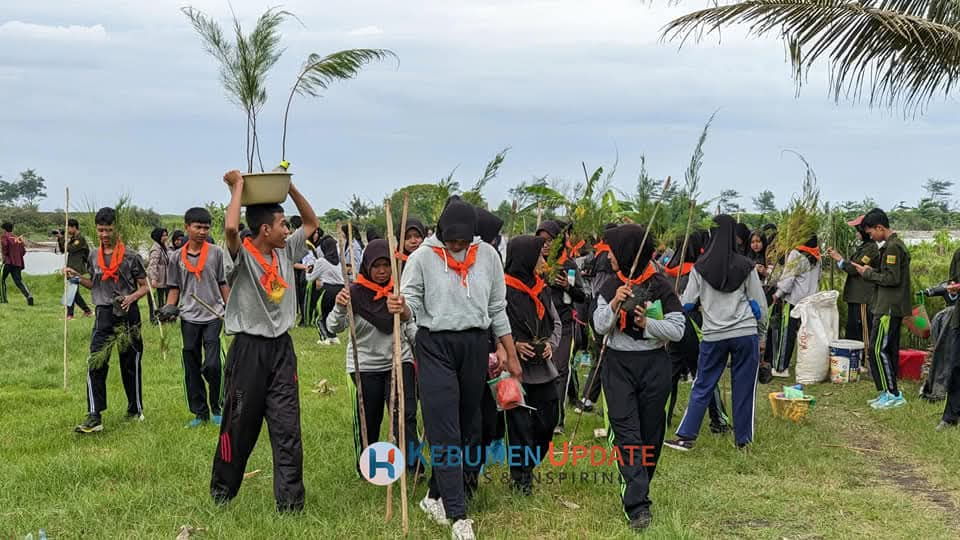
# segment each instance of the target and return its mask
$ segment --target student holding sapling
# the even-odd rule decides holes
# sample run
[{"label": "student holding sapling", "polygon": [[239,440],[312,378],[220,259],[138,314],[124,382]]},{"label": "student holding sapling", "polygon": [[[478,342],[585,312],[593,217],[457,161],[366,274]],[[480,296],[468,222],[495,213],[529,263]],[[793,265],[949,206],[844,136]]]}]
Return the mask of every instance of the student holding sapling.
[{"label": "student holding sapling", "polygon": [[[403,321],[413,320],[418,327],[415,350],[425,432],[430,445],[442,455],[434,465],[428,493],[419,506],[436,523],[453,525],[454,539],[474,539],[473,522],[467,518],[467,501],[477,487],[480,466],[481,420],[480,406],[489,357],[489,328],[503,346],[507,356],[506,368],[514,377],[523,378],[506,313],[506,287],[500,258],[495,249],[477,237],[477,214],[474,208],[459,199],[452,199],[441,214],[436,233],[411,255],[402,276],[401,294],[388,297],[389,312],[400,314]],[[457,456],[468,456],[459,462]]]},{"label": "student holding sapling", "polygon": [[872,266],[850,262],[866,282],[877,285],[873,311],[874,315],[871,334],[874,362],[871,371],[879,396],[868,403],[875,409],[895,408],[907,404],[898,388],[897,379],[900,345],[900,328],[904,317],[912,315],[912,301],[910,273],[910,255],[904,243],[890,227],[889,220],[884,210],[874,208],[863,217],[862,226],[873,241],[884,244],[879,253],[880,267],[875,270]]},{"label": "student holding sapling", "polygon": [[297,370],[297,360],[289,330],[295,325],[297,316],[294,269],[292,265],[307,253],[306,239],[318,228],[318,220],[311,206],[292,182],[289,188],[289,196],[295,204],[303,221],[302,227],[291,234],[285,222],[283,208],[277,203],[251,205],[246,208],[246,219],[253,235],[241,240],[239,226],[244,179],[238,170],[225,173],[224,180],[232,192],[225,220],[225,237],[230,260],[226,278],[231,289],[225,312],[226,333],[234,336],[228,353],[224,384],[226,388],[220,436],[213,464],[210,492],[216,504],[224,504],[236,497],[242,481],[247,461],[257,441],[264,418],[267,422],[274,461],[274,493],[278,512],[299,511],[304,507],[303,462]]},{"label": "student holding sapling", "polygon": [[[561,341],[553,357],[559,373],[557,380],[560,404],[560,416],[555,431],[560,434],[564,432],[565,412],[564,405],[568,396],[576,403],[579,397],[576,393],[576,385],[571,384],[571,377],[576,373],[571,371],[571,360],[575,326],[573,306],[586,301],[578,269],[573,259],[565,227],[558,222],[550,220],[541,223],[535,235],[544,239],[543,256],[548,263],[555,262],[552,275],[547,277],[550,293],[559,314],[563,329]],[[574,279],[568,278],[572,274]]]},{"label": "student holding sapling", "polygon": [[812,234],[806,242],[793,248],[786,259],[783,272],[772,298],[775,303],[783,303],[780,331],[781,337],[778,350],[774,352],[772,376],[782,378],[789,377],[789,367],[794,351],[801,320],[790,316],[791,311],[799,302],[818,292],[821,272],[821,256],[817,234]]},{"label": "student holding sapling", "polygon": [[[607,411],[614,441],[623,456],[629,455],[631,446],[654,446],[650,465],[646,459],[625,460],[619,467],[623,485],[622,502],[631,528],[639,531],[647,528],[652,520],[649,492],[664,439],[666,419],[665,408],[671,387],[671,362],[665,349],[667,343],[680,341],[684,333],[685,321],[682,307],[668,278],[658,272],[652,261],[655,243],[642,226],[629,224],[606,231],[603,239],[610,247],[609,259],[616,278],[607,281],[601,289],[593,319],[595,331],[605,337],[605,360],[600,375],[607,404]],[[662,315],[654,315],[657,307]]]},{"label": "student holding sapling", "polygon": [[[543,460],[548,458],[549,447],[559,415],[559,398],[556,382],[559,374],[552,360],[553,352],[560,342],[562,331],[562,324],[544,280],[537,274],[537,268],[544,263],[541,253],[545,242],[543,238],[528,235],[512,238],[509,243],[505,270],[507,313],[523,371],[523,384],[526,404],[532,408],[518,407],[507,411],[507,426],[511,445],[523,447],[524,456],[529,448]],[[514,489],[525,496],[532,493],[532,463],[523,462],[516,464],[511,463],[510,473]]]},{"label": "student holding sapling", "polygon": [[162,322],[180,316],[183,347],[183,364],[186,390],[189,409],[196,416],[186,425],[192,429],[211,420],[216,425],[220,425],[222,420],[222,375],[220,339],[224,309],[229,297],[225,273],[225,257],[221,248],[207,243],[212,217],[206,209],[195,207],[186,211],[184,221],[188,242],[178,251],[174,252],[165,272],[168,294],[159,316]]},{"label": "student holding sapling", "polygon": [[111,352],[115,345],[118,350],[122,382],[128,403],[126,416],[128,420],[143,421],[141,362],[143,350],[140,313],[137,301],[150,293],[143,262],[134,250],[127,250],[123,242],[115,233],[117,214],[113,208],[106,207],[100,209],[94,217],[100,246],[97,251],[90,254],[88,267],[93,270],[89,279],[71,267],[63,268],[67,279],[79,279],[80,285],[91,290],[92,303],[96,306],[94,328],[91,336],[90,353],[88,360],[87,389],[88,417],[74,429],[77,433],[88,434],[103,431],[102,412],[107,409],[106,383]]}]

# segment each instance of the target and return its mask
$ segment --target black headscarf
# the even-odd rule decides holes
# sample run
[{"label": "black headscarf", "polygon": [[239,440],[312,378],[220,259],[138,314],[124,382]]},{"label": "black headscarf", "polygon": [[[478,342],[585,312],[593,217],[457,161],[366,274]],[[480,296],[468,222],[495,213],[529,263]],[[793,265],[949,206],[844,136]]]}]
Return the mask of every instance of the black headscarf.
[{"label": "black headscarf", "polygon": [[[514,329],[524,337],[533,339],[540,338],[548,338],[552,333],[553,321],[547,308],[543,320],[539,320],[535,304],[528,294],[508,286],[506,294],[508,317],[516,323],[520,323],[519,328]],[[519,280],[529,287],[533,287],[536,281],[535,272],[545,240],[539,237],[528,235],[523,235],[510,239],[504,273]],[[544,287],[539,299],[548,307],[551,300],[549,293],[549,287]]]},{"label": "black headscarf", "polygon": [[[751,232],[749,241],[747,245],[748,247],[746,255],[755,264],[766,265],[766,254],[768,246],[767,240],[761,229]],[[760,252],[754,252],[751,245],[754,236],[760,237],[762,247]]]},{"label": "black headscarf", "polygon": [[735,232],[736,236],[741,242],[738,252],[744,255],[747,255],[749,248],[750,235],[751,233],[749,227],[742,223],[736,223],[735,228]]},{"label": "black headscarf", "polygon": [[[374,301],[375,292],[354,282],[350,287],[351,304],[355,313],[374,326],[382,333],[392,334],[394,329],[394,318],[387,308],[386,297]],[[363,277],[373,282],[371,270],[374,263],[381,258],[389,261],[389,246],[387,241],[382,239],[376,239],[368,243],[362,256],[360,272]]]},{"label": "black headscarf", "polygon": [[467,240],[472,241],[475,235],[478,220],[476,209],[455,196],[450,198],[438,221],[437,228],[437,239],[443,242],[461,240]]},{"label": "black headscarf", "polygon": [[167,229],[158,227],[152,230],[150,235],[154,242],[161,246],[163,248],[168,248],[162,242],[162,238],[163,234],[167,233]]},{"label": "black headscarf", "polygon": [[[534,235],[538,235],[542,232],[547,232],[551,238],[551,247],[550,258],[555,257],[559,258],[566,248],[564,241],[562,240],[555,244],[556,241],[558,237],[562,237],[564,232],[564,224],[553,220],[549,220],[541,222]],[[555,245],[558,247],[552,247]]]},{"label": "black headscarf", "polygon": [[398,235],[400,239],[402,251],[409,256],[409,253],[404,246],[405,246],[406,235],[409,231],[414,230],[418,232],[423,239],[427,238],[426,229],[421,220],[409,216],[406,223],[406,229],[402,233]]},{"label": "black headscarf", "polygon": [[731,292],[738,289],[754,270],[754,264],[751,260],[737,252],[735,232],[736,224],[735,219],[728,215],[718,215],[713,219],[716,225],[711,231],[711,241],[707,249],[695,264],[695,269],[711,287],[722,292]]},{"label": "black headscarf", "polygon": [[667,268],[676,268],[681,264],[695,263],[701,254],[703,247],[703,241],[704,237],[701,231],[692,231],[687,240],[686,250],[682,255],[683,247],[683,238],[679,239],[673,256],[667,265]]},{"label": "black headscarf", "polygon": [[[171,236],[171,247],[175,249],[179,249],[186,241],[185,234],[182,230],[175,230]],[[178,239],[181,243],[180,247],[177,245]]]},{"label": "black headscarf", "polygon": [[373,241],[377,239],[380,239],[381,237],[378,232],[372,229],[368,229],[367,231],[366,229],[366,239],[368,244]]},{"label": "black headscarf", "polygon": [[497,242],[503,224],[503,220],[487,210],[479,208],[477,210],[477,227],[476,234],[481,237],[481,240],[498,248]]},{"label": "black headscarf", "polygon": [[320,243],[320,249],[325,259],[332,265],[336,266],[340,264],[339,251],[339,247],[337,241],[332,237],[330,235],[323,237]]}]

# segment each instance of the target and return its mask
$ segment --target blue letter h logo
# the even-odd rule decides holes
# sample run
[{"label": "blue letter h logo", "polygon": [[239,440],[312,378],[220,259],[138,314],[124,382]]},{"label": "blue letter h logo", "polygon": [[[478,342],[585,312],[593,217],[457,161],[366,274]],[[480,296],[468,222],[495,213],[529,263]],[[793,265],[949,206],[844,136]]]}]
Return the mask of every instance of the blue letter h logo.
[{"label": "blue letter h logo", "polygon": [[372,447],[369,452],[369,473],[371,478],[376,477],[378,469],[385,469],[390,479],[395,478],[396,474],[394,465],[395,459],[394,453],[396,452],[392,449],[388,452],[387,461],[378,461],[375,450]]}]

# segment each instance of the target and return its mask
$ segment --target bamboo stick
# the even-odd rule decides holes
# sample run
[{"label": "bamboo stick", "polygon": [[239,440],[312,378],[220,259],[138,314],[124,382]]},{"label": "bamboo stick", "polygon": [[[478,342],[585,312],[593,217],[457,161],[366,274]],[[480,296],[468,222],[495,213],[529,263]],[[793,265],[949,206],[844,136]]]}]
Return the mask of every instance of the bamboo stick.
[{"label": "bamboo stick", "polygon": [[[362,380],[360,374],[355,322],[351,301],[346,305],[349,333],[353,350],[353,358],[355,381],[355,385],[357,389],[358,414],[360,418],[361,440],[364,449],[369,445],[362,386]],[[341,272],[345,287],[349,287],[350,282],[346,267],[346,255],[349,249],[352,251],[352,232],[352,226],[348,224],[349,238],[344,237],[342,230],[338,223],[338,235],[343,242],[341,262]]]}]

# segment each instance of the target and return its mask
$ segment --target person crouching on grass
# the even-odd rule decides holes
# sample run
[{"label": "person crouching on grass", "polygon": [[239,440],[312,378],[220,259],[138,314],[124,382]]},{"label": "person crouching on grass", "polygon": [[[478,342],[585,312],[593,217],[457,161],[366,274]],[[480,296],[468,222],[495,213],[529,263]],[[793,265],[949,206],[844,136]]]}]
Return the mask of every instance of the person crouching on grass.
[{"label": "person crouching on grass", "polygon": [[[529,456],[527,448],[544,460],[549,458],[549,447],[553,437],[553,430],[559,419],[559,395],[556,383],[559,373],[551,358],[561,339],[562,323],[545,282],[537,273],[538,266],[545,264],[541,254],[545,239],[529,235],[516,237],[509,241],[505,270],[507,313],[523,371],[523,383],[526,404],[533,408],[519,407],[507,411],[507,427],[511,445],[523,447],[522,456]],[[510,470],[514,489],[524,495],[532,495],[532,472],[534,464],[523,461],[511,464]]]},{"label": "person crouching on grass", "polygon": [[[601,378],[613,440],[623,456],[630,456],[630,447],[653,447],[652,464],[646,466],[639,453],[619,466],[623,486],[622,503],[632,530],[646,529],[652,520],[649,490],[664,439],[666,418],[665,408],[671,388],[671,362],[665,349],[666,342],[679,342],[684,335],[685,321],[682,307],[670,281],[658,272],[651,260],[656,245],[650,236],[642,246],[644,230],[643,226],[628,224],[605,231],[604,240],[610,247],[609,261],[617,277],[606,282],[600,292],[593,321],[595,330],[606,337],[606,349]],[[648,303],[660,300],[664,318],[656,320],[647,316]],[[630,310],[628,300],[640,294],[644,297]],[[640,255],[633,275],[628,275],[639,251]]]},{"label": "person crouching on grass", "polygon": [[165,287],[169,289],[160,319],[168,319],[167,314],[180,317],[183,346],[183,362],[186,391],[189,409],[196,416],[186,426],[193,428],[212,420],[215,425],[220,425],[222,418],[222,375],[220,337],[224,307],[230,294],[226,283],[224,254],[220,247],[207,243],[212,218],[207,209],[196,207],[186,211],[184,221],[188,242],[171,257],[164,273],[166,277]]},{"label": "person crouching on grass", "polygon": [[[522,377],[506,311],[504,275],[499,256],[495,249],[474,235],[477,228],[477,215],[473,207],[459,200],[452,200],[439,218],[436,236],[429,237],[410,257],[402,276],[401,295],[391,295],[388,300],[389,311],[400,314],[404,321],[413,319],[418,327],[415,347],[424,427],[430,446],[443,455],[433,466],[428,495],[420,502],[420,508],[439,524],[453,523],[453,538],[458,539],[474,539],[473,522],[467,518],[466,502],[477,486],[480,466],[481,420],[480,406],[489,355],[488,329],[492,328],[507,353],[506,369],[516,378]],[[456,460],[456,453],[469,459]]]},{"label": "person crouching on grass", "polygon": [[[353,341],[348,343],[346,353],[346,371],[354,382],[360,377],[363,390],[364,408],[367,431],[366,438],[368,445],[378,441],[385,409],[389,408],[391,395],[394,352],[394,316],[387,310],[387,297],[394,291],[389,254],[389,246],[387,240],[377,239],[368,244],[362,256],[359,276],[350,286],[336,293],[336,304],[327,318],[326,325],[335,335],[348,328],[347,306],[352,305],[356,330],[356,340],[360,373],[355,373]],[[415,390],[416,381],[412,347],[416,326],[410,321],[402,323],[401,347],[405,415],[403,427],[408,445],[417,441],[417,398]],[[363,450],[359,406],[354,396],[354,439],[357,463]],[[399,441],[399,420],[394,418],[395,439]],[[417,466],[408,462],[408,470],[414,472]]]},{"label": "person crouching on grass", "polygon": [[753,261],[738,252],[734,231],[736,223],[728,214],[714,217],[716,225],[712,232],[712,239],[704,254],[698,259],[689,275],[689,281],[682,295],[684,311],[691,312],[701,306],[703,322],[697,373],[687,409],[676,433],[677,438],[666,442],[667,447],[683,451],[691,450],[699,433],[705,412],[729,359],[732,365],[732,386],[735,442],[738,448],[745,448],[753,439],[755,396],[759,368],[760,344],[766,318],[767,306],[764,292]]},{"label": "person crouching on grass", "polygon": [[137,301],[149,293],[143,261],[135,251],[128,251],[121,240],[115,237],[116,212],[113,208],[105,207],[100,209],[94,217],[100,248],[91,254],[88,267],[92,269],[91,278],[85,277],[69,266],[63,270],[67,278],[78,278],[82,286],[91,290],[92,302],[95,306],[95,322],[92,334],[88,362],[87,387],[88,417],[74,429],[77,433],[88,434],[103,431],[102,412],[107,409],[106,383],[111,352],[115,344],[118,350],[122,381],[128,403],[126,419],[143,421],[141,362],[143,343],[141,335],[141,318]]},{"label": "person crouching on grass", "polygon": [[318,228],[318,220],[313,209],[292,182],[288,191],[303,221],[303,226],[291,235],[285,223],[283,208],[278,204],[250,205],[245,215],[253,236],[241,240],[239,231],[241,199],[244,181],[239,171],[225,173],[224,180],[231,189],[231,198],[225,218],[225,239],[231,262],[227,275],[230,292],[225,311],[226,333],[234,336],[226,359],[224,408],[219,441],[213,463],[210,490],[214,503],[225,504],[236,496],[242,481],[247,461],[255,445],[265,417],[267,423],[274,461],[274,492],[277,510],[281,512],[302,510],[304,505],[303,461],[296,357],[289,331],[296,323],[297,313],[293,263],[303,258],[307,251],[306,239]]}]

